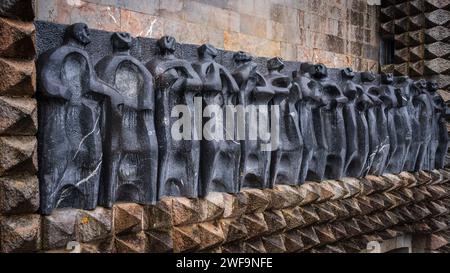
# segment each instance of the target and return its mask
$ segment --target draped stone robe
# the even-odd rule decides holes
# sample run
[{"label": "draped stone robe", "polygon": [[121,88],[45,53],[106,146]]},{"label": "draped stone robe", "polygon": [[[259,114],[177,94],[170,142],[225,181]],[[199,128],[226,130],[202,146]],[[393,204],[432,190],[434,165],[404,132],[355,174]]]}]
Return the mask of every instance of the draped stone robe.
[{"label": "draped stone robe", "polygon": [[[262,139],[258,133],[258,121],[264,122],[268,130],[270,129],[269,116],[263,116],[264,112],[258,112],[258,106],[269,107],[269,102],[272,98],[274,94],[273,89],[269,88],[265,79],[260,73],[256,71],[257,65],[253,62],[249,61],[240,65],[233,71],[233,75],[240,89],[240,102],[243,107],[254,106],[254,118],[258,120],[252,120],[250,112],[245,113],[245,140],[241,140],[241,172],[240,188],[266,188],[269,186],[270,172],[271,152],[264,149],[263,144],[268,145],[269,141]],[[251,134],[256,135],[256,139],[249,139]]]},{"label": "draped stone robe", "polygon": [[417,130],[413,138],[413,146],[417,154],[414,166],[414,171],[423,170],[430,170],[429,161],[430,163],[428,151],[431,139],[432,124],[433,114],[433,110],[431,99],[424,89],[426,87],[420,88],[416,86],[415,88],[415,94],[413,98],[413,103],[415,110],[415,116],[417,120]]},{"label": "draped stone robe", "polygon": [[154,99],[153,78],[149,71],[137,59],[124,52],[105,57],[99,61],[95,67],[99,77],[114,87],[124,97],[124,105],[122,113],[112,115],[104,143],[105,161],[102,188],[100,194],[101,204],[108,207],[117,201],[123,201],[149,204],[156,201],[157,191],[158,146],[154,122]]},{"label": "draped stone robe", "polygon": [[[158,177],[158,198],[165,196],[173,196],[198,197],[199,169],[200,147],[196,130],[196,123],[198,118],[194,110],[194,98],[201,91],[202,83],[199,77],[190,64],[186,61],[175,58],[172,54],[168,56],[158,56],[145,65],[155,78],[156,100],[156,107],[155,120],[159,152]],[[191,131],[190,140],[174,140],[171,134],[171,129],[173,125],[178,119],[177,117],[171,117],[172,108],[177,105],[186,105],[188,113],[191,127]]]},{"label": "draped stone robe", "polygon": [[104,129],[101,125],[106,113],[103,113],[105,102],[110,100],[114,111],[122,103],[119,94],[114,90],[99,80],[96,76],[88,54],[79,47],[67,44],[42,54],[38,63],[38,95],[40,103],[39,124],[39,150],[41,209],[42,214],[50,214],[54,208],[63,207],[69,207],[87,209],[93,209],[97,206],[97,202],[103,154],[102,145],[102,136]]},{"label": "draped stone robe", "polygon": [[389,140],[389,150],[385,164],[385,171],[388,173],[397,173],[401,172],[402,167],[400,163],[402,158],[398,151],[397,130],[397,125],[395,121],[395,117],[398,111],[398,103],[396,94],[396,90],[394,86],[390,84],[384,84],[380,85],[382,93],[380,98],[385,106],[384,110],[387,121],[387,128]]},{"label": "draped stone robe", "polygon": [[213,105],[219,106],[222,113],[223,120],[219,120],[215,116],[215,130],[219,130],[222,125],[222,133],[223,139],[216,139],[208,140],[204,138],[201,143],[201,160],[202,164],[201,171],[201,186],[200,192],[203,197],[209,192],[227,192],[231,193],[239,191],[239,186],[238,182],[239,178],[240,161],[241,151],[240,142],[236,140],[236,126],[233,126],[232,131],[228,131],[226,127],[227,118],[236,118],[226,116],[226,105],[236,105],[239,97],[239,88],[230,72],[224,67],[216,62],[212,59],[201,59],[192,65],[195,70],[203,81],[203,87],[202,94],[204,106]]},{"label": "draped stone robe", "polygon": [[[444,102],[442,97],[436,92],[432,95],[435,112],[435,119],[436,127],[434,127],[434,131],[433,136],[435,142],[437,139],[437,145],[435,153],[434,163],[435,164],[431,166],[435,169],[439,169],[444,168],[445,162],[445,158],[448,150],[449,140],[447,128],[447,124],[445,118],[446,111],[447,107]],[[431,165],[434,162],[430,162]]]},{"label": "draped stone robe", "polygon": [[272,152],[271,173],[271,185],[283,184],[294,185],[300,183],[300,172],[302,157],[303,142],[300,131],[299,124],[299,117],[296,106],[300,98],[300,87],[296,84],[292,85],[290,78],[276,70],[271,70],[265,77],[269,85],[274,90],[273,105],[278,105],[280,110],[279,123],[279,135],[278,148]]}]

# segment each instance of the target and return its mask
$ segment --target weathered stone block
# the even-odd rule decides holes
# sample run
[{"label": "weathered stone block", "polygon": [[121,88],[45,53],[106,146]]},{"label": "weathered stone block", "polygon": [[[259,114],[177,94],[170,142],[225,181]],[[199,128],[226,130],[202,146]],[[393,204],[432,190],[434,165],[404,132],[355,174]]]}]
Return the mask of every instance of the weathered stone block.
[{"label": "weathered stone block", "polygon": [[286,230],[290,230],[304,225],[306,224],[306,222],[303,217],[302,212],[299,207],[294,207],[292,208],[286,208],[281,210],[282,213],[286,223]]},{"label": "weathered stone block", "polygon": [[147,239],[144,233],[145,232],[138,232],[140,233],[116,237],[115,238],[115,248],[118,253],[143,253],[147,252],[148,247],[147,244]]},{"label": "weathered stone block", "polygon": [[201,207],[199,199],[192,199],[181,197],[172,198],[172,222],[174,226],[181,225],[186,225],[200,222],[201,218]]},{"label": "weathered stone block", "polygon": [[34,1],[30,0],[5,0],[0,3],[0,16],[4,17],[21,19],[26,21],[30,21],[33,20],[34,16]]},{"label": "weathered stone block", "polygon": [[144,229],[147,230],[149,229],[154,230],[167,230],[171,228],[173,220],[172,219],[172,198],[163,198],[154,205],[146,206],[144,213]]},{"label": "weathered stone block", "polygon": [[[222,217],[224,213],[225,209],[225,199],[230,199],[229,194],[214,192],[212,192],[207,195],[204,199],[200,199],[201,217],[200,215],[201,221],[209,221],[218,219]],[[227,202],[230,203],[232,202]]]},{"label": "weathered stone block", "polygon": [[110,236],[103,239],[87,243],[82,243],[81,246],[81,253],[114,253],[115,251],[114,238]]},{"label": "weathered stone block", "polygon": [[197,250],[200,246],[201,243],[199,233],[199,229],[197,224],[186,226],[182,226],[174,227],[172,235],[173,241],[173,248],[175,253],[184,252],[191,252]]},{"label": "weathered stone block", "polygon": [[275,185],[273,189],[265,191],[270,195],[270,197],[271,203],[269,207],[275,209],[279,209],[296,206],[297,205],[301,202],[303,198],[302,197],[296,188],[291,186],[285,185]]},{"label": "weathered stone block", "polygon": [[155,230],[151,230],[146,232],[147,237],[148,241],[149,252],[162,253],[172,252],[173,251],[173,247],[172,230],[161,231]]},{"label": "weathered stone block", "polygon": [[27,136],[18,136],[10,137],[4,136],[0,138],[0,149],[2,152],[0,155],[0,175],[20,173],[26,172],[34,174],[37,170],[36,150],[37,146],[37,142],[35,137]]},{"label": "weathered stone block", "polygon": [[35,89],[35,78],[36,80],[35,64],[34,60],[27,61],[23,60],[16,60],[10,59],[0,58],[0,71],[2,71],[0,79],[0,95],[17,96],[30,96],[34,95]]},{"label": "weathered stone block", "polygon": [[0,248],[1,252],[34,252],[40,250],[41,240],[41,226],[40,215],[34,214],[28,214],[30,215],[7,216],[2,216],[0,219]]},{"label": "weathered stone block", "polygon": [[255,213],[264,211],[270,204],[270,197],[265,191],[258,189],[246,189],[241,192],[246,195],[248,201],[247,204],[246,213]]},{"label": "weathered stone block", "polygon": [[245,253],[267,253],[267,250],[266,250],[262,241],[260,238],[256,238],[248,241],[245,241],[243,245],[243,249]]},{"label": "weathered stone block", "polygon": [[135,204],[116,204],[114,207],[114,230],[115,234],[136,233],[141,231],[143,227],[143,213],[144,209],[141,205]]},{"label": "weathered stone block", "polygon": [[267,253],[283,253],[287,252],[286,246],[285,245],[284,238],[282,234],[274,234],[269,236],[265,236],[261,238],[265,249],[266,249]]},{"label": "weathered stone block", "polygon": [[219,220],[225,239],[226,244],[227,243],[245,238],[247,237],[247,232],[248,234],[246,227],[243,223],[242,219],[240,218],[225,218],[227,219],[223,219]]},{"label": "weathered stone block", "polygon": [[0,43],[0,56],[8,58],[19,58],[30,59],[35,56],[35,30],[33,22],[25,22],[9,19],[4,18],[0,18],[0,40],[2,40],[2,43]]},{"label": "weathered stone block", "polygon": [[279,210],[272,210],[270,211],[266,211],[263,213],[265,222],[266,222],[268,229],[268,233],[271,233],[282,230],[287,226],[283,213]]},{"label": "weathered stone block", "polygon": [[284,243],[286,250],[286,252],[290,253],[292,252],[296,252],[304,248],[300,232],[297,230],[291,230],[283,234],[284,239]]},{"label": "weathered stone block", "polygon": [[78,210],[74,209],[59,209],[54,211],[51,215],[43,217],[42,222],[42,238],[43,248],[47,250],[50,249],[62,248],[66,246],[68,242],[73,241],[77,241],[76,225]]},{"label": "weathered stone block", "polygon": [[200,240],[200,244],[199,249],[204,249],[211,248],[220,244],[225,241],[225,236],[223,232],[222,228],[219,222],[204,222],[206,223],[202,223],[198,224],[198,228]]},{"label": "weathered stone block", "polygon": [[0,135],[26,135],[31,136],[37,134],[37,105],[36,100],[29,98],[22,98],[0,97]]},{"label": "weathered stone block", "polygon": [[248,238],[252,238],[263,234],[268,231],[268,227],[266,222],[265,221],[263,213],[255,213],[253,214],[247,214],[242,216],[242,220],[244,225],[245,225],[247,232]]},{"label": "weathered stone block", "polygon": [[77,226],[79,234],[80,240],[83,242],[89,242],[106,238],[111,235],[112,227],[112,210],[111,210],[98,207],[92,211],[80,210],[77,219]]},{"label": "weathered stone block", "polygon": [[11,177],[0,177],[0,214],[9,214],[32,213],[37,211],[39,207],[39,184],[38,180],[36,176],[22,175]]}]

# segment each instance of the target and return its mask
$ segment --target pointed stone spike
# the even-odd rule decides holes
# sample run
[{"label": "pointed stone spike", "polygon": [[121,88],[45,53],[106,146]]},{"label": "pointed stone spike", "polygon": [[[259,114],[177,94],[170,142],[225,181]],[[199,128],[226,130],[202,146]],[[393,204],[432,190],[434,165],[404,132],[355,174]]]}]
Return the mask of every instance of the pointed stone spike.
[{"label": "pointed stone spike", "polygon": [[254,239],[244,242],[243,247],[245,253],[267,253],[267,252],[261,239],[259,238],[255,239]]},{"label": "pointed stone spike", "polygon": [[274,234],[269,236],[264,236],[263,235],[262,240],[264,247],[268,253],[283,253],[287,252],[282,234]]},{"label": "pointed stone spike", "polygon": [[248,201],[248,196],[242,192],[240,192],[233,195],[224,193],[223,195],[224,201],[224,210],[223,217],[226,218],[239,217],[244,214],[247,209]]},{"label": "pointed stone spike", "polygon": [[413,193],[414,195],[414,199],[416,202],[420,202],[425,200],[433,198],[430,192],[428,192],[427,188],[424,186],[419,186],[421,187],[416,187],[412,188]]},{"label": "pointed stone spike", "polygon": [[416,221],[416,217],[409,208],[403,207],[401,207],[396,209],[396,213],[403,218],[404,218],[405,222],[408,223]]},{"label": "pointed stone spike", "polygon": [[302,206],[315,202],[318,198],[319,200],[319,194],[320,193],[316,192],[316,188],[312,186],[315,183],[313,182],[309,182],[303,184],[298,187],[298,191],[302,199],[302,200],[299,205]]},{"label": "pointed stone spike", "polygon": [[450,10],[438,9],[428,13],[425,13],[425,19],[427,27],[431,27],[440,25],[442,26],[446,26],[450,21]]},{"label": "pointed stone spike", "polygon": [[364,196],[367,195],[368,195],[374,192],[374,186],[370,179],[362,178],[359,180],[361,185],[361,190],[360,195]]},{"label": "pointed stone spike", "polygon": [[354,218],[353,218],[343,221],[342,222],[348,235],[348,237],[353,237],[361,234],[362,232],[361,228],[360,228],[356,219]]},{"label": "pointed stone spike", "polygon": [[252,213],[261,212],[263,211],[269,206],[270,202],[270,196],[267,195],[263,190],[257,189],[246,189],[242,191],[247,197],[248,202],[247,204],[246,213]]},{"label": "pointed stone spike", "polygon": [[360,179],[352,178],[344,178],[340,180],[345,188],[347,192],[347,195],[344,196],[344,198],[349,198],[355,196],[361,192],[362,188],[362,186],[359,180]]},{"label": "pointed stone spike", "polygon": [[270,211],[266,211],[263,213],[265,221],[267,225],[268,229],[268,233],[272,233],[278,231],[283,230],[286,226],[287,225],[282,212],[279,210],[274,210]]},{"label": "pointed stone spike", "polygon": [[114,214],[114,230],[115,234],[135,233],[140,232],[143,228],[143,217],[144,211],[143,207],[137,204],[131,203],[125,203],[121,204],[115,204],[113,208]]},{"label": "pointed stone spike", "polygon": [[396,13],[397,17],[407,17],[409,14],[409,4],[408,2],[405,2],[395,5]]},{"label": "pointed stone spike", "polygon": [[449,56],[450,54],[450,45],[446,43],[440,42],[436,42],[434,43],[425,45],[425,55],[427,59],[438,58],[445,58]]},{"label": "pointed stone spike", "polygon": [[409,19],[408,17],[404,17],[399,19],[394,20],[395,28],[395,32],[398,33],[402,33],[407,32],[407,31],[409,27]]},{"label": "pointed stone spike", "polygon": [[144,232],[140,232],[136,234],[124,235],[126,236],[115,237],[115,247],[117,252],[120,253],[146,253],[148,250],[147,240],[145,235]]},{"label": "pointed stone spike", "polygon": [[424,5],[426,11],[431,11],[439,9],[447,9],[447,11],[450,7],[450,2],[446,0],[426,0],[424,1],[425,5],[425,7]]},{"label": "pointed stone spike", "polygon": [[407,76],[409,72],[409,64],[407,63],[403,63],[401,64],[395,64],[394,67],[394,74],[397,76]]},{"label": "pointed stone spike", "polygon": [[415,176],[418,183],[416,184],[421,185],[427,184],[431,182],[432,182],[432,178],[430,174],[428,172],[422,171],[420,171],[415,173]]},{"label": "pointed stone spike", "polygon": [[81,241],[85,243],[94,241],[104,239],[110,236],[112,231],[112,210],[99,207],[95,208],[97,209],[91,211],[83,210],[79,210],[77,217],[77,230]]},{"label": "pointed stone spike", "polygon": [[246,214],[242,216],[242,220],[247,230],[248,239],[249,238],[251,238],[262,235],[268,231],[268,227],[266,222],[265,221],[263,213],[257,213],[253,214]]},{"label": "pointed stone spike", "polygon": [[428,192],[432,195],[432,199],[435,200],[443,198],[448,196],[448,192],[442,187],[438,185],[432,185],[427,187]]},{"label": "pointed stone spike", "polygon": [[315,246],[320,244],[320,241],[317,234],[316,233],[315,229],[312,227],[305,227],[307,228],[302,228],[298,230],[300,234],[301,238],[302,241],[304,245],[304,249],[308,249]]},{"label": "pointed stone spike", "polygon": [[3,153],[0,153],[0,175],[22,174],[25,172],[37,173],[37,163],[34,158],[37,145],[36,137],[26,136],[13,136],[15,137],[7,136],[2,136],[0,139],[0,149]]},{"label": "pointed stone spike", "polygon": [[349,213],[350,218],[351,217],[356,216],[362,214],[362,211],[358,204],[357,200],[354,198],[348,198],[350,199],[346,199],[340,200],[340,202],[345,208]]},{"label": "pointed stone spike", "polygon": [[33,22],[26,22],[4,18],[0,18],[0,40],[2,40],[2,44],[0,46],[0,56],[8,58],[29,59],[33,59],[36,53],[35,46],[35,28]]},{"label": "pointed stone spike", "polygon": [[384,22],[386,23],[381,23],[380,28],[381,26],[382,33],[387,34],[394,34],[395,30],[395,24],[393,20],[392,21]]},{"label": "pointed stone spike", "polygon": [[424,73],[425,69],[424,64],[425,66],[425,64],[423,60],[419,60],[421,61],[414,62],[410,62],[409,65],[409,71],[412,77],[413,76],[423,76],[425,72]]},{"label": "pointed stone spike", "polygon": [[349,234],[347,232],[343,223],[339,222],[333,222],[329,224],[328,225],[336,240],[341,240],[348,237]]},{"label": "pointed stone spike", "polygon": [[301,238],[302,237],[299,231],[297,230],[291,230],[284,233],[283,234],[284,243],[286,250],[286,252],[290,253],[299,251],[303,249],[304,245]]},{"label": "pointed stone spike", "polygon": [[424,44],[425,38],[425,34],[423,30],[417,30],[419,31],[415,31],[409,32],[409,37],[410,45],[413,46],[418,46],[422,44]]},{"label": "pointed stone spike", "polygon": [[358,253],[362,251],[364,249],[360,247],[359,244],[353,241],[346,241],[341,243],[342,248],[347,252],[345,253]]},{"label": "pointed stone spike", "polygon": [[406,183],[400,176],[392,174],[384,174],[381,178],[387,183],[391,186],[385,190],[392,191],[406,186]]},{"label": "pointed stone spike", "polygon": [[424,63],[425,69],[425,73],[432,75],[433,74],[447,74],[450,69],[450,60],[449,60],[445,58],[435,58],[431,60],[426,60]]},{"label": "pointed stone spike", "polygon": [[313,187],[316,187],[316,191],[319,195],[319,198],[315,201],[320,203],[325,202],[332,199],[334,197],[334,193],[332,187],[328,184],[330,183],[323,183],[324,181],[322,182],[313,184]]},{"label": "pointed stone spike", "polygon": [[369,175],[365,177],[365,178],[371,181],[374,188],[374,192],[385,191],[390,189],[394,187],[395,186],[394,182],[389,179],[384,178],[386,177]]},{"label": "pointed stone spike", "polygon": [[187,225],[197,223],[201,220],[201,207],[199,199],[191,199],[183,197],[173,197],[172,200],[172,218],[174,226],[183,225]]},{"label": "pointed stone spike", "polygon": [[365,234],[373,231],[375,228],[370,220],[370,219],[365,216],[360,216],[354,218],[357,222],[359,227],[360,227],[363,234]]},{"label": "pointed stone spike", "polygon": [[409,47],[404,47],[406,48],[403,48],[395,50],[394,57],[396,63],[401,63],[410,61],[409,60],[409,55],[410,55],[409,51]]},{"label": "pointed stone spike", "polygon": [[19,175],[0,177],[0,214],[7,215],[11,215],[33,213],[37,212],[39,208],[39,182],[37,177],[33,174],[21,174]]},{"label": "pointed stone spike", "polygon": [[289,230],[306,225],[306,221],[303,217],[302,212],[299,207],[295,207],[291,208],[286,208],[281,210],[282,213],[286,223],[286,230]]},{"label": "pointed stone spike", "polygon": [[400,223],[401,219],[393,212],[388,210],[386,211],[383,212],[383,213],[385,217],[383,219],[388,222],[389,222],[391,226],[396,225],[399,223]]},{"label": "pointed stone spike", "polygon": [[427,248],[431,250],[435,250],[440,248],[444,246],[449,244],[449,242],[443,235],[439,234],[431,234],[427,245]]},{"label": "pointed stone spike", "polygon": [[394,19],[395,17],[396,10],[395,6],[389,6],[384,8],[383,8],[380,10],[382,18],[385,20],[383,21],[389,21]]},{"label": "pointed stone spike", "polygon": [[300,210],[304,220],[305,220],[306,226],[309,225],[316,223],[321,220],[317,212],[316,211],[315,207],[311,206],[313,205],[309,205],[304,207],[299,207],[299,211]]},{"label": "pointed stone spike", "polygon": [[441,204],[442,201],[438,200],[439,201],[432,201],[428,203],[427,204],[428,209],[429,209],[433,216],[435,216],[435,217],[447,214],[449,211],[446,207]]},{"label": "pointed stone spike", "polygon": [[344,187],[342,182],[337,180],[328,180],[321,182],[322,187],[324,187],[332,193],[334,195],[329,199],[332,200],[337,200],[345,198],[345,196],[349,194],[345,187]]},{"label": "pointed stone spike", "polygon": [[174,227],[172,234],[173,242],[173,246],[174,252],[178,253],[183,252],[191,252],[197,250],[200,246],[201,243],[199,233],[199,229],[197,224],[192,224],[194,225],[182,226]]},{"label": "pointed stone spike", "polygon": [[200,241],[199,249],[201,250],[214,247],[221,244],[225,241],[225,237],[220,224],[217,222],[205,222],[203,223],[199,223],[198,225],[198,229]]},{"label": "pointed stone spike", "polygon": [[366,216],[368,220],[369,220],[373,227],[373,230],[381,230],[385,228],[386,228],[385,223],[380,218],[378,215],[379,214],[373,214]]},{"label": "pointed stone spike", "polygon": [[450,39],[450,28],[447,28],[443,26],[436,26],[432,28],[430,28],[425,30],[425,39],[426,43],[431,43],[439,41],[448,42]]},{"label": "pointed stone spike", "polygon": [[271,205],[270,207],[274,209],[279,209],[296,206],[297,205],[301,202],[303,198],[302,197],[296,188],[291,186],[285,185],[277,185],[270,191],[271,197]]},{"label": "pointed stone spike", "polygon": [[318,221],[321,223],[331,221],[336,219],[337,217],[337,216],[334,212],[328,205],[328,203],[320,203],[318,204],[314,204],[312,205],[315,209],[318,215],[320,220]]},{"label": "pointed stone spike", "polygon": [[319,238],[320,244],[328,244],[332,243],[336,241],[336,239],[333,233],[328,225],[319,225],[313,227],[316,233],[318,238]]},{"label": "pointed stone spike", "polygon": [[428,223],[429,222],[416,222],[411,224],[412,228],[413,226],[414,233],[419,234],[428,234],[432,232],[432,229]]},{"label": "pointed stone spike", "polygon": [[442,231],[448,230],[449,227],[446,221],[448,221],[445,219],[431,218],[429,222],[427,223],[429,224],[432,231],[432,233],[434,233]]},{"label": "pointed stone spike", "polygon": [[173,223],[172,216],[172,199],[165,197],[160,200],[153,205],[146,206],[144,213],[144,229],[147,230],[151,229],[152,230],[167,230],[171,228]]},{"label": "pointed stone spike", "polygon": [[421,220],[431,215],[431,213],[425,205],[421,204],[413,204],[411,208],[412,213],[416,216],[413,218],[417,221]]},{"label": "pointed stone spike", "polygon": [[366,196],[360,196],[356,198],[357,203],[358,201],[358,206],[359,206],[361,210],[363,215],[368,214],[374,211],[374,208],[373,208],[371,203],[369,199],[368,200]]},{"label": "pointed stone spike", "polygon": [[341,200],[337,200],[335,201],[331,201],[327,203],[331,210],[336,217],[336,219],[344,219],[350,216],[350,213],[345,206],[339,201]]},{"label": "pointed stone spike", "polygon": [[382,193],[388,201],[389,203],[394,204],[389,207],[392,208],[400,206],[406,204],[407,202],[399,196],[399,194],[392,192],[386,192]]},{"label": "pointed stone spike", "polygon": [[397,192],[401,199],[405,200],[405,204],[408,204],[415,201],[414,196],[414,194],[412,190],[408,188],[402,188],[398,190],[397,191]]},{"label": "pointed stone spike", "polygon": [[161,231],[155,230],[151,230],[146,232],[148,242],[149,252],[156,253],[168,253],[173,251],[173,249],[172,230]]},{"label": "pointed stone spike", "polygon": [[225,209],[225,198],[226,193],[213,192],[212,193],[208,193],[206,197],[202,199],[199,199],[199,204],[201,211],[200,218],[203,222],[215,220],[223,217],[223,216]]},{"label": "pointed stone spike", "polygon": [[370,203],[370,204],[373,209],[373,211],[379,211],[385,209],[386,204],[385,204],[383,196],[380,192],[379,194],[373,194],[369,196],[366,197],[366,198]]},{"label": "pointed stone spike", "polygon": [[402,172],[397,175],[404,181],[408,188],[409,187],[413,187],[417,185],[417,181],[413,174],[412,174],[408,172]]},{"label": "pointed stone spike", "polygon": [[219,220],[225,239],[226,244],[227,243],[238,240],[247,238],[247,230],[245,226],[240,219],[236,218],[225,218],[227,219],[223,219]]},{"label": "pointed stone spike", "polygon": [[79,211],[75,209],[59,209],[54,211],[51,215],[42,217],[42,243],[44,249],[53,249],[62,248],[66,246],[69,241],[77,241],[77,236],[75,228],[76,224],[76,217]]},{"label": "pointed stone spike", "polygon": [[432,180],[433,180],[432,184],[440,184],[445,182],[445,180],[443,174],[440,170],[431,170],[430,173],[431,177],[432,175]]},{"label": "pointed stone spike", "polygon": [[3,71],[2,77],[0,80],[0,95],[5,96],[19,97],[22,96],[33,96],[35,92],[35,81],[36,77],[35,64],[34,60],[20,60],[0,58],[0,71]]},{"label": "pointed stone spike", "polygon": [[425,18],[423,14],[417,14],[419,15],[411,16],[409,18],[409,27],[410,31],[416,31],[421,29],[424,28],[425,24]]},{"label": "pointed stone spike", "polygon": [[35,135],[37,131],[37,104],[35,99],[27,98],[22,98],[0,97],[0,108],[3,111],[0,111],[0,135]]}]

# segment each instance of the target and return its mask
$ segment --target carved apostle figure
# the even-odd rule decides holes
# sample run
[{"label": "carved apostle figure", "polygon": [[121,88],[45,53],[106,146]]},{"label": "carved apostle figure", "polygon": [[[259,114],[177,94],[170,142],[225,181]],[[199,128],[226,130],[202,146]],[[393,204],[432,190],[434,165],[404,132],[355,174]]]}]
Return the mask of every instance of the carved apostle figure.
[{"label": "carved apostle figure", "polygon": [[366,95],[370,97],[373,103],[373,106],[368,108],[367,115],[369,130],[369,157],[367,162],[367,166],[370,174],[379,175],[384,173],[389,152],[390,147],[389,144],[389,136],[387,124],[387,118],[384,111],[386,106],[381,99],[382,93],[380,86],[376,83],[376,79],[374,74],[370,72],[363,72],[361,75],[362,86]]},{"label": "carved apostle figure", "polygon": [[435,81],[429,81],[427,84],[427,88],[429,93],[431,97],[434,110],[433,124],[432,131],[432,138],[429,151],[430,157],[430,169],[439,169],[444,168],[445,162],[445,157],[447,153],[448,149],[448,138],[447,125],[445,119],[445,115],[447,107],[441,95],[437,92],[438,86]]},{"label": "carved apostle figure", "polygon": [[361,85],[355,83],[354,80],[355,74],[351,68],[346,68],[341,71],[342,80],[341,87],[344,95],[347,97],[348,101],[343,110],[343,114],[345,122],[347,144],[346,149],[346,158],[344,172],[345,176],[356,177],[360,177],[365,175],[367,171],[366,164],[369,152],[369,132],[366,115],[367,108],[372,105],[370,98],[365,94]]},{"label": "carved apostle figure", "polygon": [[121,113],[112,115],[105,126],[109,130],[105,133],[104,148],[104,165],[100,195],[100,204],[110,207],[116,201],[123,201],[147,204],[156,201],[157,183],[158,148],[154,123],[154,101],[153,78],[149,71],[135,58],[131,56],[129,52],[132,44],[132,37],[127,33],[114,33],[111,38],[113,54],[105,57],[98,62],[95,68],[99,77],[112,86],[124,97],[124,105]]},{"label": "carved apostle figure", "polygon": [[[271,172],[271,185],[284,184],[295,185],[299,183],[303,143],[299,126],[299,119],[296,105],[300,98],[300,92],[298,84],[292,85],[290,77],[280,73],[284,66],[283,61],[279,58],[275,57],[267,61],[267,65],[268,73],[265,77],[269,85],[274,90],[273,105],[279,106],[278,131],[278,142],[276,139],[277,146],[272,153]],[[275,126],[273,123],[271,126]]]},{"label": "carved apostle figure", "polygon": [[426,170],[430,170],[429,161],[429,155],[428,150],[431,139],[431,129],[433,114],[433,109],[430,96],[426,93],[427,85],[426,81],[422,79],[422,80],[415,81],[412,87],[413,95],[413,100],[412,100],[415,111],[414,117],[416,121],[413,125],[413,136],[411,148],[411,154],[410,171]]},{"label": "carved apostle figure", "polygon": [[312,76],[320,86],[324,104],[320,109],[321,126],[322,126],[327,149],[325,150],[326,160],[326,164],[323,175],[323,178],[330,179],[340,179],[343,175],[346,159],[346,136],[343,112],[343,108],[348,101],[348,100],[343,94],[340,87],[328,77],[328,70],[326,66],[322,64],[316,64],[313,68]]},{"label": "carved apostle figure", "polygon": [[[274,94],[274,91],[268,85],[265,79],[260,73],[256,71],[257,64],[252,61],[252,57],[244,52],[241,51],[234,54],[233,58],[236,65],[233,75],[240,89],[240,103],[248,112],[245,113],[245,139],[241,141],[241,175],[240,188],[266,188],[269,186],[271,153],[270,150],[264,148],[263,145],[269,145],[269,141],[258,136],[258,121],[265,122],[269,128],[268,105]],[[268,111],[259,111],[259,107],[266,107]]]},{"label": "carved apostle figure", "polygon": [[[200,146],[197,133],[197,119],[196,112],[194,108],[194,97],[201,91],[202,83],[199,77],[188,61],[177,59],[174,55],[176,43],[175,38],[168,36],[164,36],[158,40],[159,55],[155,58],[146,64],[146,66],[155,78],[156,105],[155,120],[159,149],[158,180],[158,198],[164,196],[177,196],[194,197],[198,196]],[[182,113],[186,123],[183,129],[183,137],[179,137],[172,134],[171,130],[175,123],[179,121],[178,117],[172,117],[171,113],[175,106],[185,106]]]},{"label": "carved apostle figure", "polygon": [[303,149],[302,162],[300,172],[299,182],[302,183],[307,179],[308,171],[313,163],[313,156],[318,147],[316,139],[313,113],[318,111],[319,107],[323,104],[320,95],[319,85],[315,80],[311,79],[310,72],[312,64],[310,63],[303,63],[300,65],[299,74],[296,70],[293,74],[293,81],[299,88],[302,93],[298,96],[302,98],[296,104],[299,117],[299,125],[300,131],[303,141]]},{"label": "carved apostle figure", "polygon": [[414,109],[412,103],[412,95],[410,89],[412,82],[408,77],[397,77],[395,83],[397,98],[397,102],[399,107],[396,113],[395,118],[396,127],[397,135],[397,152],[402,155],[399,165],[399,169],[402,171],[407,169],[406,163],[408,158],[411,144],[412,140],[412,118],[410,118],[414,116]]},{"label": "carved apostle figure", "polygon": [[401,128],[397,128],[398,126],[395,119],[398,114],[399,103],[397,97],[397,89],[393,86],[394,78],[393,73],[381,73],[381,89],[382,93],[380,97],[385,107],[384,111],[387,121],[387,127],[389,138],[389,148],[390,148],[386,162],[385,171],[389,173],[398,173],[402,171],[402,167],[401,163],[402,155],[398,151],[397,130],[401,130]]},{"label": "carved apostle figure", "polygon": [[93,209],[97,206],[97,202],[103,153],[102,146],[102,134],[106,133],[102,125],[103,111],[102,106],[106,101],[110,101],[111,111],[118,111],[118,107],[122,103],[120,95],[112,88],[108,86],[97,78],[89,57],[84,48],[90,41],[88,27],[84,24],[78,23],[68,27],[65,32],[64,43],[61,47],[50,50],[41,55],[38,64],[38,93],[40,105],[39,156],[40,176],[41,212],[49,215],[55,207],[70,207],[88,209]]},{"label": "carved apostle figure", "polygon": [[237,192],[239,188],[238,179],[239,179],[240,159],[241,153],[240,148],[240,144],[236,139],[236,127],[230,119],[236,120],[234,116],[229,116],[226,111],[227,106],[237,106],[239,95],[239,88],[230,72],[223,66],[219,64],[214,60],[218,53],[217,49],[207,43],[198,48],[198,62],[194,63],[193,67],[203,81],[203,87],[202,94],[204,107],[204,113],[215,107],[217,111],[212,115],[211,119],[204,123],[204,128],[211,128],[209,132],[210,136],[204,134],[204,138],[201,142],[201,183],[200,192],[201,196],[205,196],[209,192]]}]

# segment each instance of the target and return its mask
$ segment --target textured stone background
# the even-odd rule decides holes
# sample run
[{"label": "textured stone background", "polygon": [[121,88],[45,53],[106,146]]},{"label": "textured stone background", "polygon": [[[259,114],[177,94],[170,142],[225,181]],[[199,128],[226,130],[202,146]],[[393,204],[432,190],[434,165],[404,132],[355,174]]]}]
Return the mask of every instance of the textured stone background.
[{"label": "textured stone background", "polygon": [[379,7],[369,6],[366,0],[198,0],[50,0],[36,0],[36,18],[40,20],[64,24],[70,24],[78,22],[86,22],[90,28],[112,31],[126,31],[135,36],[158,38],[164,35],[172,35],[181,43],[199,44],[210,43],[218,48],[234,51],[243,50],[258,56],[270,57],[279,56],[287,60],[321,62],[330,67],[351,67],[359,71],[369,70],[378,71],[378,24]]}]

